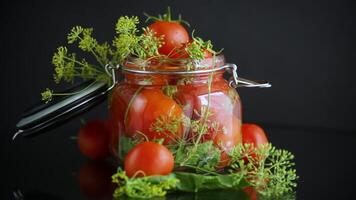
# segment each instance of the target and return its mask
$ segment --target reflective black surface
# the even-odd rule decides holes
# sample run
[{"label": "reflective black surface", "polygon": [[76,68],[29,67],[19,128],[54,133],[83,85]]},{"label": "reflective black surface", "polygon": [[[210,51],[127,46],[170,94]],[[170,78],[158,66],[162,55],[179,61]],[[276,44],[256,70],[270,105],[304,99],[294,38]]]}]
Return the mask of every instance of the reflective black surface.
[{"label": "reflective black surface", "polygon": [[[78,119],[47,134],[28,139],[24,138],[17,138],[7,149],[2,151],[2,194],[3,199],[17,199],[14,197],[26,196],[21,199],[111,199],[113,187],[110,183],[110,175],[115,171],[115,167],[109,163],[92,162],[83,157],[78,150],[76,140],[71,137],[76,136],[80,124]],[[353,192],[353,183],[356,177],[355,169],[356,165],[354,161],[356,138],[351,132],[339,132],[335,130],[321,130],[309,128],[288,127],[264,125],[269,138],[276,146],[292,151],[296,155],[297,172],[300,177],[296,193],[297,199],[347,199]],[[215,197],[221,199],[245,199],[245,194],[237,192],[215,191],[213,196],[204,193],[199,195],[181,193],[172,195],[166,199],[208,199],[208,197]]]},{"label": "reflective black surface", "polygon": [[[0,61],[1,70],[0,87],[1,94],[0,177],[0,199],[14,199],[12,192],[21,191],[29,199],[89,199],[82,193],[78,183],[78,172],[88,162],[77,150],[76,141],[69,138],[77,134],[80,124],[78,119],[46,134],[30,139],[19,138],[15,141],[11,141],[15,126],[24,109],[40,99],[40,92],[47,88],[59,89],[52,80],[53,67],[50,63],[53,53],[58,46],[66,44],[65,37],[72,26],[79,25],[94,28],[95,36],[100,42],[113,40],[114,25],[119,15],[141,15],[144,11],[150,14],[161,13],[170,4],[175,17],[179,12],[197,31],[197,35],[212,40],[216,49],[224,48],[224,53],[228,61],[240,64],[239,75],[245,78],[269,79],[274,86],[267,90],[240,90],[244,111],[243,116],[245,121],[260,123],[266,130],[272,143],[293,152],[296,156],[297,170],[300,177],[297,193],[297,199],[354,199],[355,176],[356,130],[355,104],[356,100],[355,71],[355,34],[356,4],[350,0],[246,1],[208,1],[204,0],[156,1],[142,1],[138,0],[122,1],[72,1],[68,0],[54,1],[6,1],[0,6],[2,23],[0,43],[1,48]],[[86,114],[85,119],[103,118],[106,116],[104,105]]]}]

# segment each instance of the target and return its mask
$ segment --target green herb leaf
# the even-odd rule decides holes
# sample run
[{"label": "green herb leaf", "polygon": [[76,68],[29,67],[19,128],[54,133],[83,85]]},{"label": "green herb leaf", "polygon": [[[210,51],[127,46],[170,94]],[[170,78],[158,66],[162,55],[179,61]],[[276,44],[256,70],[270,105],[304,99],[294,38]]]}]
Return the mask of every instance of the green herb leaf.
[{"label": "green herb leaf", "polygon": [[125,157],[130,150],[140,142],[140,140],[136,140],[125,136],[124,135],[120,135],[119,143],[120,141],[119,148],[121,149],[118,149],[119,154],[119,159],[124,160]]},{"label": "green herb leaf", "polygon": [[[261,145],[257,148],[253,148],[248,144],[236,146],[230,153],[232,160],[231,166],[234,171],[238,171],[244,175],[246,180],[249,180],[250,184],[256,188],[261,194],[268,197],[271,196],[280,196],[293,190],[296,186],[295,181],[299,178],[296,174],[296,170],[293,168],[295,164],[293,161],[294,157],[293,154],[286,150],[277,149],[270,144],[265,145]],[[243,160],[248,159],[247,163]]]},{"label": "green herb leaf", "polygon": [[180,166],[186,166],[191,168],[195,168],[197,172],[214,172],[215,168],[218,164],[220,160],[220,156],[221,152],[217,147],[215,147],[212,141],[207,141],[209,142],[200,143],[196,145],[185,146],[181,146],[181,148],[178,148],[177,152],[175,155],[175,162]]},{"label": "green herb leaf", "polygon": [[134,198],[150,198],[164,196],[166,195],[167,191],[175,189],[179,181],[174,174],[172,174],[165,176],[149,176],[137,178],[129,178],[124,171],[118,168],[118,172],[112,176],[112,181],[119,185],[114,192],[113,197],[117,198],[124,195]]},{"label": "green herb leaf", "polygon": [[116,48],[116,52],[114,52],[115,57],[118,63],[122,63],[129,55],[135,56],[141,59],[144,59],[159,55],[158,49],[162,44],[163,37],[156,37],[154,32],[147,28],[143,28],[143,33],[140,35],[135,34],[138,32],[136,25],[139,23],[137,16],[130,17],[124,16],[126,17],[120,17],[116,25],[116,31],[118,35],[114,38],[113,44]]},{"label": "green herb leaf", "polygon": [[137,31],[137,24],[139,24],[139,20],[137,16],[127,17],[129,16],[123,16],[119,18],[116,24],[116,28],[115,29],[117,34],[135,34]]},{"label": "green herb leaf", "polygon": [[204,58],[204,52],[207,51],[215,55],[218,53],[213,50],[213,46],[210,40],[204,41],[202,38],[194,36],[194,31],[193,29],[192,36],[193,40],[185,49],[191,59],[196,60],[203,60]]},{"label": "green herb leaf", "polygon": [[181,191],[190,192],[197,192],[203,190],[207,190],[228,189],[240,189],[246,186],[248,186],[248,183],[244,180],[242,175],[238,173],[223,175],[210,176],[206,175],[191,173],[181,172],[178,172],[174,173],[176,178],[180,180],[177,186],[177,190]]},{"label": "green herb leaf", "polygon": [[53,91],[48,88],[47,87],[45,91],[41,93],[42,99],[44,101],[47,103],[52,100],[53,95]]}]

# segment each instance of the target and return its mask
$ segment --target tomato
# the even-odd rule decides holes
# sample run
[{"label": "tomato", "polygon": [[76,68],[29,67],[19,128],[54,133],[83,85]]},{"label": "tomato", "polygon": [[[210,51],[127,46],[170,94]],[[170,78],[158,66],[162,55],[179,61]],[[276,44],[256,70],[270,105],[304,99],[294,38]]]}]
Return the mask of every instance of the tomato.
[{"label": "tomato", "polygon": [[78,141],[78,146],[81,152],[86,156],[91,159],[95,160],[99,160],[104,158],[109,155],[109,149],[110,133],[108,129],[108,123],[104,121],[94,120],[89,122],[82,127],[79,132]]},{"label": "tomato", "polygon": [[[261,127],[255,124],[246,124],[246,123],[242,125],[242,140],[243,144],[251,144],[252,146],[252,148],[258,147],[260,145],[267,144],[268,142],[268,140],[264,131]],[[251,155],[249,155],[253,158],[256,158],[256,154],[255,153],[251,153]],[[248,162],[248,158],[246,157],[244,157],[244,161],[247,163]]]},{"label": "tomato", "polygon": [[180,49],[183,45],[189,41],[189,35],[187,31],[180,23],[172,21],[161,21],[159,20],[149,25],[148,28],[153,31],[154,31],[157,36],[163,36],[163,40],[164,44],[159,48],[159,53],[166,55],[170,55],[174,53],[176,49],[177,50]]},{"label": "tomato", "polygon": [[222,151],[220,161],[218,167],[218,168],[222,168],[227,166],[230,162],[231,159],[229,155],[228,155],[233,148],[234,147],[238,144],[242,142],[241,129],[241,122],[238,118],[234,117],[230,121],[225,124],[226,125],[223,131],[219,131],[217,132],[215,137],[213,140],[215,145]]},{"label": "tomato", "polygon": [[213,54],[212,56],[212,53],[207,50],[204,50],[204,58],[212,58]]},{"label": "tomato", "polygon": [[244,123],[242,126],[242,140],[244,144],[248,143],[254,146],[254,147],[258,147],[260,145],[269,143],[268,142],[268,140],[264,131],[261,127],[255,124],[250,124]]},{"label": "tomato", "polygon": [[173,143],[181,138],[183,135],[184,130],[182,116],[183,118],[183,112],[181,108],[175,101],[164,94],[161,89],[153,88],[144,88],[133,100],[127,112],[125,127],[125,134],[130,137],[134,137],[136,136],[141,137],[143,133],[149,140],[156,139],[164,139],[164,144]]},{"label": "tomato", "polygon": [[250,186],[248,186],[244,188],[243,191],[249,198],[251,200],[257,200],[258,198],[258,194],[254,187]]},{"label": "tomato", "polygon": [[[129,177],[138,176],[161,175],[166,175],[172,172],[174,165],[174,158],[172,153],[164,146],[160,144],[152,142],[145,142],[138,144],[132,149],[129,152],[125,157],[124,166],[126,173]],[[142,171],[142,173],[139,172]]]},{"label": "tomato", "polygon": [[111,178],[112,174],[114,174],[116,170],[115,166],[109,164],[104,162],[91,161],[82,166],[79,171],[78,176],[78,183],[81,191],[90,199],[108,199],[113,196],[112,195],[116,185],[111,182]]}]

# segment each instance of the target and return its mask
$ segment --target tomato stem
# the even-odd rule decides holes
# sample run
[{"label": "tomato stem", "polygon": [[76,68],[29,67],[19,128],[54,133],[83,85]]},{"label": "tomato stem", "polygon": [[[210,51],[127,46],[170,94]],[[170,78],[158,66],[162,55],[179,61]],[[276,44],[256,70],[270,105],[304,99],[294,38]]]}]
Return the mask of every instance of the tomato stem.
[{"label": "tomato stem", "polygon": [[148,18],[145,21],[146,23],[151,20],[155,21],[159,21],[176,22],[181,24],[185,24],[188,27],[190,27],[190,25],[188,21],[182,19],[181,14],[178,15],[178,19],[176,20],[172,20],[171,15],[171,10],[169,6],[168,5],[166,13],[162,14],[160,14],[157,16],[153,16],[146,13],[144,12],[143,14]]}]

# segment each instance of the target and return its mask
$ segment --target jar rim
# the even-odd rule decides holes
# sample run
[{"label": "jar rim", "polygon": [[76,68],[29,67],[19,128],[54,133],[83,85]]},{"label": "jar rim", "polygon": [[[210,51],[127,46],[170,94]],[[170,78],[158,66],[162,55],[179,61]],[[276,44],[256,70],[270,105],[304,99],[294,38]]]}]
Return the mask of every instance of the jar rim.
[{"label": "jar rim", "polygon": [[150,70],[134,69],[125,67],[121,67],[121,70],[124,72],[134,73],[141,74],[152,74],[171,75],[181,75],[198,74],[211,73],[223,70],[231,67],[228,65],[223,65],[221,66],[209,69],[192,70],[188,71],[178,70],[173,71],[159,70]]},{"label": "jar rim", "polygon": [[[155,63],[147,60],[143,60],[131,57],[120,67],[123,72],[137,73],[142,74],[168,74],[166,75],[175,74],[193,74],[208,73],[217,71],[228,67],[223,67],[225,64],[225,58],[223,54],[220,54],[215,56],[201,60],[181,59],[173,59],[165,60],[166,62]],[[190,64],[189,67],[188,69],[188,64]]]}]

